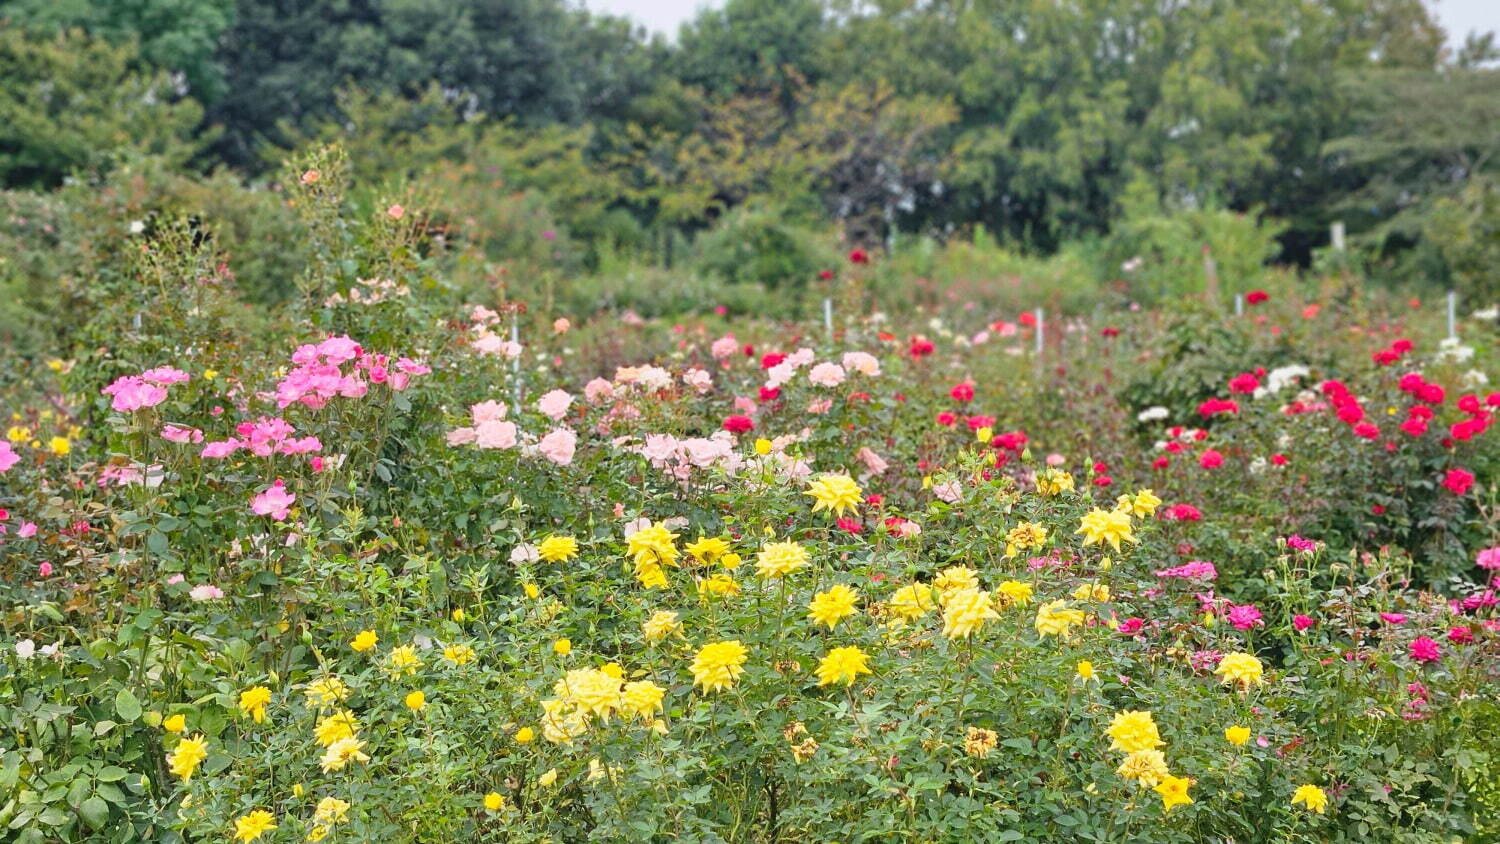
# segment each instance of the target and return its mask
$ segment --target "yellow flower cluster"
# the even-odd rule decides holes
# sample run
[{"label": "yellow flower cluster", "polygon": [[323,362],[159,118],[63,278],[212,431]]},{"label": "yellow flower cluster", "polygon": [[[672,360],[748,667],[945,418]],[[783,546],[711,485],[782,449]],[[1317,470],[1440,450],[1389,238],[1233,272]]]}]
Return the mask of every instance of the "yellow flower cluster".
[{"label": "yellow flower cluster", "polygon": [[656,522],[627,536],[627,553],[634,563],[634,573],[641,585],[647,588],[665,588],[668,584],[664,566],[676,566],[680,553],[675,544],[678,535],[668,530],[662,522]]},{"label": "yellow flower cluster", "polygon": [[579,544],[573,537],[550,535],[537,546],[537,553],[539,558],[548,562],[564,562],[578,555]]},{"label": "yellow flower cluster", "polygon": [[919,583],[912,583],[897,589],[888,602],[889,611],[902,621],[912,621],[935,609],[937,605],[933,597],[933,589],[925,584]]},{"label": "yellow flower cluster", "polygon": [[1248,653],[1237,652],[1224,655],[1214,672],[1221,676],[1223,682],[1236,684],[1244,691],[1253,685],[1263,684],[1263,665],[1258,658]]},{"label": "yellow flower cluster", "polygon": [[685,546],[685,550],[696,560],[701,563],[712,563],[720,560],[724,555],[730,551],[730,544],[721,538],[700,536],[697,541]]},{"label": "yellow flower cluster", "polygon": [[842,680],[846,686],[852,685],[859,675],[873,673],[868,666],[868,657],[860,648],[851,646],[831,649],[821,660],[817,672],[820,686],[826,686]]},{"label": "yellow flower cluster", "polygon": [[1126,710],[1115,714],[1105,734],[1111,739],[1110,749],[1123,751],[1127,754],[1116,773],[1123,778],[1151,788],[1162,798],[1164,811],[1169,811],[1177,805],[1191,804],[1193,800],[1187,794],[1192,782],[1189,778],[1173,776],[1169,771],[1164,753],[1159,748],[1165,745],[1150,712]]},{"label": "yellow flower cluster", "polygon": [[720,691],[732,688],[743,672],[748,653],[744,645],[738,640],[728,640],[709,644],[699,649],[690,668],[694,678],[694,685],[700,687],[706,692]]},{"label": "yellow flower cluster", "polygon": [[1301,803],[1309,810],[1321,814],[1325,813],[1328,802],[1327,794],[1320,787],[1310,784],[1305,784],[1296,789],[1291,800],[1293,806]]},{"label": "yellow flower cluster", "polygon": [[837,517],[842,517],[846,509],[857,513],[859,504],[863,501],[862,490],[848,475],[836,474],[825,474],[812,481],[804,494],[811,496],[815,501],[813,512],[827,510]]},{"label": "yellow flower cluster", "polygon": [[1122,494],[1117,498],[1116,509],[1127,513],[1138,518],[1146,518],[1154,515],[1162,500],[1154,494],[1154,491],[1148,488],[1143,488],[1132,494]]},{"label": "yellow flower cluster", "polygon": [[773,579],[782,578],[808,565],[808,553],[804,547],[794,542],[776,542],[767,544],[758,554],[756,564],[757,572],[762,578]]},{"label": "yellow flower cluster", "polygon": [[1064,637],[1069,636],[1073,628],[1084,624],[1087,616],[1080,610],[1066,608],[1065,600],[1054,600],[1043,604],[1038,607],[1034,625],[1040,635]]},{"label": "yellow flower cluster", "polygon": [[975,727],[968,727],[964,743],[964,752],[969,756],[982,759],[988,757],[998,744],[998,734],[993,730]]},{"label": "yellow flower cluster", "polygon": [[1054,468],[1049,468],[1037,473],[1035,480],[1037,491],[1043,495],[1051,497],[1059,495],[1065,492],[1071,492],[1076,488],[1073,476],[1068,472]]},{"label": "yellow flower cluster", "polygon": [[989,592],[973,588],[957,590],[947,595],[943,605],[943,634],[947,639],[968,638],[983,625],[985,621],[1000,618]]},{"label": "yellow flower cluster", "polygon": [[207,758],[207,740],[199,733],[191,737],[181,739],[173,752],[167,754],[167,761],[170,772],[185,782],[189,781],[199,765]]},{"label": "yellow flower cluster", "polygon": [[1080,528],[1074,533],[1083,534],[1085,546],[1107,541],[1115,551],[1119,552],[1121,542],[1137,543],[1139,539],[1134,535],[1130,514],[1122,510],[1107,511],[1095,508],[1082,518]]},{"label": "yellow flower cluster", "polygon": [[1039,549],[1045,544],[1048,534],[1047,529],[1040,523],[1023,521],[1007,533],[1005,557],[1012,558],[1018,556],[1021,551],[1031,549]]},{"label": "yellow flower cluster", "polygon": [[650,681],[625,681],[622,668],[618,664],[610,663],[600,668],[586,668],[570,670],[554,686],[554,699],[543,701],[544,719],[544,737],[555,743],[567,743],[587,729],[590,719],[596,718],[606,724],[615,713],[625,718],[637,718],[649,722],[661,708],[666,690]]},{"label": "yellow flower cluster", "polygon": [[844,584],[836,584],[828,590],[816,594],[808,606],[808,618],[820,624],[825,624],[831,631],[841,620],[857,613],[856,605],[859,599],[858,591]]},{"label": "yellow flower cluster", "polygon": [[682,625],[676,612],[660,610],[655,612],[642,625],[643,634],[648,642],[655,642],[660,641],[681,630]]},{"label": "yellow flower cluster", "polygon": [[257,723],[264,722],[266,708],[271,698],[271,691],[266,686],[256,686],[240,693],[238,701],[238,707],[242,713],[248,715]]}]

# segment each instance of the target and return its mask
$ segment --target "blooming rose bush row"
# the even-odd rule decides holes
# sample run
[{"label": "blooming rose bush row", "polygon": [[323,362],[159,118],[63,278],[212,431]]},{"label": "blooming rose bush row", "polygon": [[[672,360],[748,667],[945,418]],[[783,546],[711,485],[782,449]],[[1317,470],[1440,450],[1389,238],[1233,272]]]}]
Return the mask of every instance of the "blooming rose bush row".
[{"label": "blooming rose bush row", "polygon": [[[391,276],[332,297],[324,278],[307,311],[235,354],[185,335],[178,347],[60,357],[16,409],[0,451],[0,547],[9,612],[0,714],[14,736],[0,758],[1,819],[26,840],[736,840],[970,840],[1443,839],[1494,835],[1499,628],[1489,395],[1419,330],[1407,346],[1373,328],[1336,343],[1303,326],[1293,346],[1271,338],[1277,301],[1257,296],[1228,370],[1191,403],[1134,410],[1113,384],[1161,343],[1151,313],[1065,323],[1038,361],[1032,315],[849,315],[831,338],[810,328],[698,316],[674,325],[611,314],[566,316],[450,302],[374,238],[360,271]],[[1295,323],[1334,318],[1288,303]]]}]

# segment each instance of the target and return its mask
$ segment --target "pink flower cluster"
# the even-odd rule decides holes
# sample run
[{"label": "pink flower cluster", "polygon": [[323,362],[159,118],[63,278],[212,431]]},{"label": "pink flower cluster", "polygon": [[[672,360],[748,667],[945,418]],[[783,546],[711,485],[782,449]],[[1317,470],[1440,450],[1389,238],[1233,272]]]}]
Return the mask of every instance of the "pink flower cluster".
[{"label": "pink flower cluster", "polygon": [[[254,422],[243,422],[236,426],[237,438],[207,443],[199,454],[204,458],[225,458],[242,448],[259,457],[268,457],[274,454],[291,455],[314,453],[322,450],[322,444],[316,436],[297,438],[290,436],[296,431],[293,426],[280,417],[264,417]],[[202,433],[197,431],[196,441],[202,441]],[[172,439],[164,429],[163,436]]]},{"label": "pink flower cluster", "polygon": [[447,434],[447,443],[454,446],[474,444],[483,449],[507,449],[517,446],[518,432],[515,423],[504,420],[508,410],[505,405],[492,399],[471,406],[470,413],[473,426],[454,429]]},{"label": "pink flower cluster", "polygon": [[1199,580],[1214,580],[1217,576],[1216,568],[1212,563],[1204,561],[1191,561],[1182,565],[1154,571],[1155,575],[1160,578],[1169,578]]},{"label": "pink flower cluster", "polygon": [[296,499],[295,495],[286,491],[283,480],[277,479],[271,486],[252,497],[251,510],[258,515],[269,515],[276,521],[283,521],[289,516],[290,508],[294,503]]},{"label": "pink flower cluster", "polygon": [[186,372],[170,367],[157,367],[136,375],[122,376],[101,390],[101,394],[111,396],[111,408],[120,412],[131,412],[158,405],[168,397],[168,387],[174,384],[187,382],[191,378]]},{"label": "pink flower cluster", "polygon": [[[327,338],[322,343],[301,345],[292,355],[292,362],[298,365],[278,383],[274,397],[280,409],[299,402],[313,409],[321,409],[332,397],[360,398],[367,394],[370,383],[387,384],[396,392],[406,389],[412,376],[427,374],[431,369],[409,358],[400,358],[392,364],[385,354],[367,354],[359,344],[346,335]],[[346,373],[342,367],[351,361],[355,365]]]}]

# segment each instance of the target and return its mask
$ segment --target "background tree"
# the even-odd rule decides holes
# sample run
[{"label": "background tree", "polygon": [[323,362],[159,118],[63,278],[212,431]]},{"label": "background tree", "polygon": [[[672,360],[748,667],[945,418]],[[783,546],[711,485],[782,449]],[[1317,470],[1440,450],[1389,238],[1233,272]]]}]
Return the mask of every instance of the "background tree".
[{"label": "background tree", "polygon": [[194,150],[190,137],[203,112],[192,99],[179,99],[165,72],[145,73],[135,70],[138,55],[132,43],[116,45],[73,31],[51,36],[35,36],[9,26],[0,26],[0,110],[0,183],[17,186],[54,187],[75,170],[100,170],[123,158],[139,154],[158,154],[181,166]]}]

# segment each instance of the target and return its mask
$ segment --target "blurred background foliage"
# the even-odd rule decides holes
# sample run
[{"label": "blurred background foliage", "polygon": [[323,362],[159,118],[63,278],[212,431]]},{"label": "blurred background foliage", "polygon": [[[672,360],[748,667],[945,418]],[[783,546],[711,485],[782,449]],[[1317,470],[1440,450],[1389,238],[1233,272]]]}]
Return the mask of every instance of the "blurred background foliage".
[{"label": "blurred background foliage", "polygon": [[[1500,297],[1500,72],[1492,33],[1452,50],[1422,0],[1242,0],[1235,2],[988,0],[732,0],[689,21],[673,42],[558,0],[275,0],[4,0],[0,23],[0,332],[20,350],[75,341],[64,312],[126,284],[130,238],[186,219],[213,244],[241,304],[265,309],[288,300],[307,258],[283,190],[288,159],[331,142],[347,149],[354,207],[374,215],[394,201],[421,213],[423,258],[458,291],[485,291],[581,312],[601,304],[650,316],[715,303],[730,309],[794,316],[827,293],[817,276],[856,246],[879,256],[867,284],[880,306],[958,291],[996,308],[1044,304],[1072,310],[1201,294],[1211,257],[1221,295],[1249,289],[1287,268],[1339,273],[1377,285],[1458,290],[1475,309]],[[1350,250],[1329,255],[1329,224],[1346,223]]]}]

